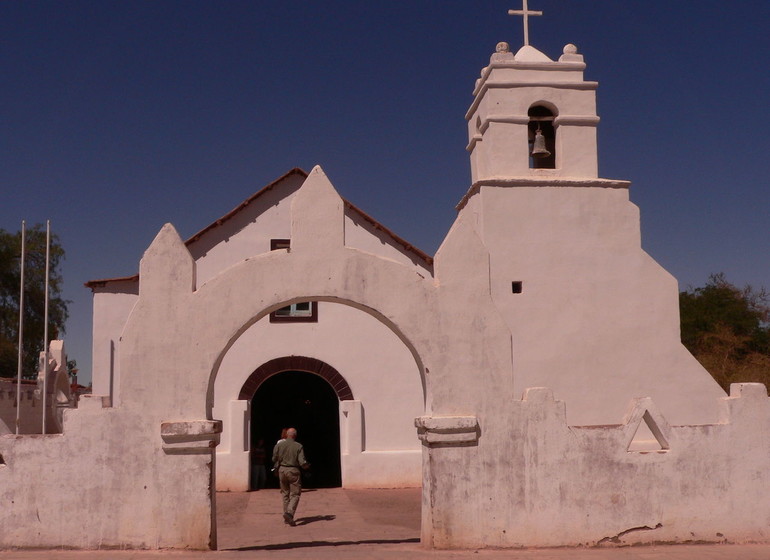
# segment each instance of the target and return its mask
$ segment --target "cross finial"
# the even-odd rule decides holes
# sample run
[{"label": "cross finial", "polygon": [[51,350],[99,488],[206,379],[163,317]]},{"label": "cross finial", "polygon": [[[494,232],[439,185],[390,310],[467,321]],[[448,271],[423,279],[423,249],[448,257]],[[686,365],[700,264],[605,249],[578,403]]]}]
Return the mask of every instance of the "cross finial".
[{"label": "cross finial", "polygon": [[522,10],[508,10],[508,15],[519,15],[523,16],[524,42],[524,46],[529,45],[529,38],[528,19],[530,15],[535,16],[539,16],[544,13],[541,11],[533,11],[528,9],[528,5],[527,0],[522,0],[523,6]]}]

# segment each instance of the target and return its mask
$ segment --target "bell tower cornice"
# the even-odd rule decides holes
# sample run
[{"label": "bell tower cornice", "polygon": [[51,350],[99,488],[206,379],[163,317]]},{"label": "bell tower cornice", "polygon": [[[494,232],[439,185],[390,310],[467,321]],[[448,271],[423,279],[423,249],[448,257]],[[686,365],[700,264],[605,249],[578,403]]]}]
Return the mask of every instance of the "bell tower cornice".
[{"label": "bell tower cornice", "polygon": [[472,179],[474,184],[487,179],[541,177],[546,176],[585,179],[598,178],[596,131],[599,119],[596,113],[595,94],[599,83],[584,80],[585,61],[574,45],[566,45],[561,56],[555,61],[527,43],[514,54],[506,43],[501,42],[491,56],[489,64],[482,69],[473,91],[474,99],[464,118],[468,121],[469,139],[467,149],[471,155]]}]

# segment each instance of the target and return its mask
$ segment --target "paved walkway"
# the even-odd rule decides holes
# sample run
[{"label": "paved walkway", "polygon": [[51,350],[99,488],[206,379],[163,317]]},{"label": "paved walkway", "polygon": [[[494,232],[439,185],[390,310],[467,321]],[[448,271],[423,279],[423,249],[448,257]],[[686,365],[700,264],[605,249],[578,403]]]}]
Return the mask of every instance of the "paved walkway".
[{"label": "paved walkway", "polygon": [[279,491],[273,490],[245,493],[217,493],[219,550],[210,552],[190,551],[85,551],[33,550],[0,552],[0,560],[158,560],[163,557],[172,560],[200,560],[303,559],[334,560],[363,559],[386,560],[453,560],[463,558],[485,560],[770,560],[770,545],[700,545],[648,546],[613,548],[569,548],[547,549],[434,551],[423,548],[419,542],[420,514],[420,489],[388,490],[359,490],[325,489],[303,493],[297,516],[297,527],[288,527],[282,521]]}]

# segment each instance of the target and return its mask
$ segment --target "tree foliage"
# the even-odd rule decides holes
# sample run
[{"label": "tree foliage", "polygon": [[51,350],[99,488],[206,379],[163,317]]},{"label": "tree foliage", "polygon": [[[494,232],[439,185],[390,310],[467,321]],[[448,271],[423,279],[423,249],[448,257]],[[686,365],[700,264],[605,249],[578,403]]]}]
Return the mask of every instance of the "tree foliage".
[{"label": "tree foliage", "polygon": [[681,333],[683,343],[725,390],[729,391],[729,384],[737,382],[760,382],[770,387],[770,295],[764,288],[756,289],[750,286],[740,289],[728,282],[722,273],[711,276],[705,286],[680,292]]},{"label": "tree foliage", "polygon": [[[33,378],[37,372],[39,354],[43,349],[45,305],[45,277],[46,235],[45,226],[39,224],[27,229],[25,236],[25,248],[24,331],[22,357],[22,377]],[[21,232],[11,233],[0,228],[0,377],[17,377],[20,279]],[[50,246],[48,332],[49,340],[57,339],[63,332],[68,314],[66,301],[61,297],[62,281],[60,266],[64,258],[64,252],[56,235],[52,233]]]}]

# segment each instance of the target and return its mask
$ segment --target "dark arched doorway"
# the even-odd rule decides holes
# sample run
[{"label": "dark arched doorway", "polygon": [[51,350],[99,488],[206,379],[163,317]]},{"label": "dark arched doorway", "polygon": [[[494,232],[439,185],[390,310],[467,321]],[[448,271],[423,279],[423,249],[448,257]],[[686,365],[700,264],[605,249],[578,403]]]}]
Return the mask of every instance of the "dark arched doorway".
[{"label": "dark arched doorway", "polygon": [[[283,428],[294,427],[298,430],[298,440],[305,448],[307,459],[312,465],[311,475],[306,482],[307,487],[341,487],[339,400],[353,400],[353,394],[347,382],[335,368],[317,359],[303,356],[287,356],[268,361],[254,371],[244,383],[239,394],[239,400],[249,400],[251,404],[250,430],[251,438],[250,445],[252,449],[260,439],[264,439],[267,456],[266,469],[270,470],[272,450],[279,437]],[[268,473],[267,480],[268,487],[277,487],[277,479]]]},{"label": "dark arched doorway", "polygon": [[[304,481],[305,487],[341,487],[339,419],[339,398],[333,387],[322,376],[302,371],[289,370],[274,374],[260,384],[253,397],[251,407],[251,442],[252,446],[262,438],[265,442],[269,471],[272,449],[279,437],[283,428],[294,427],[298,430],[297,441],[303,444],[307,459],[312,465],[311,476]],[[267,477],[267,487],[277,487],[277,479],[271,475]]]},{"label": "dark arched doorway", "polygon": [[[340,463],[340,440],[339,401],[353,399],[353,394],[347,382],[333,367],[319,360],[302,356],[288,356],[268,361],[257,368],[248,378],[241,389],[239,399],[251,401],[251,450],[262,439],[265,443],[268,471],[273,447],[280,436],[283,428],[297,427],[297,441],[303,444],[308,461],[312,464],[311,476],[306,481],[306,486],[318,488],[329,488],[342,486],[342,471]],[[267,476],[267,487],[277,487],[278,483],[274,476]]]}]

